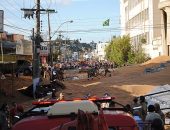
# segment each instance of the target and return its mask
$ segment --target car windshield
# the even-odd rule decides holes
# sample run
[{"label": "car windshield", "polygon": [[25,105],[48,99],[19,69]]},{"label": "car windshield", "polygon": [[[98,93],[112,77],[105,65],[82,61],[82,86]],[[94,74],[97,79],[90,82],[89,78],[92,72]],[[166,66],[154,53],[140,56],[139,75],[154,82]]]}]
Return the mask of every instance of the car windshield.
[{"label": "car windshield", "polygon": [[46,113],[50,110],[51,106],[46,106],[48,107],[37,107],[31,110],[33,112],[42,112]]}]

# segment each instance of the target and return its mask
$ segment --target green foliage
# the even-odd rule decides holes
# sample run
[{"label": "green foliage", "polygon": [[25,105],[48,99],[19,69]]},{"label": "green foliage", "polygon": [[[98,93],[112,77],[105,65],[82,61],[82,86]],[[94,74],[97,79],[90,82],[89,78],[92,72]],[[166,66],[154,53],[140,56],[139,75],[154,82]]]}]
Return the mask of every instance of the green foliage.
[{"label": "green foliage", "polygon": [[109,61],[112,61],[119,66],[122,66],[126,64],[132,64],[141,63],[145,61],[146,61],[147,57],[146,56],[143,52],[143,51],[139,50],[141,51],[135,51],[133,47],[132,45],[131,47],[130,40],[129,36],[122,36],[124,37],[119,37],[112,39],[112,40],[108,46],[107,45],[105,52],[106,50],[106,56]]},{"label": "green foliage", "polygon": [[141,51],[135,51],[137,52],[133,52],[129,53],[128,58],[128,63],[131,64],[135,64],[142,63],[146,61],[148,60],[146,59],[149,59],[146,54]]},{"label": "green foliage", "polygon": [[109,45],[106,49],[106,56],[110,61],[114,61],[118,66],[122,66],[124,64],[128,61],[128,52],[131,50],[130,39],[128,36],[122,36],[124,37],[119,37],[112,39],[111,43]]},{"label": "green foliage", "polygon": [[146,39],[147,38],[141,38],[141,43],[145,44],[147,42]]}]

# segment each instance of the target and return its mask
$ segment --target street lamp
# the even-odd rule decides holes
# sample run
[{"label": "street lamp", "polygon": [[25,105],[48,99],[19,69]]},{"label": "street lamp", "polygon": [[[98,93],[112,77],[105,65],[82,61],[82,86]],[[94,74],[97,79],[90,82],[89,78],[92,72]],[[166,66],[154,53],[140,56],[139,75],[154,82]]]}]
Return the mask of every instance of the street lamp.
[{"label": "street lamp", "polygon": [[52,38],[59,30],[62,26],[63,25],[67,23],[73,23],[73,20],[69,20],[71,21],[66,21],[60,24],[56,31],[54,33],[52,37],[51,36],[51,40]]},{"label": "street lamp", "polygon": [[[60,24],[59,26],[52,36],[51,38],[50,36],[50,40],[51,42],[51,40],[56,33],[60,31],[59,30],[64,24],[69,23],[73,23],[73,20],[69,20],[71,21],[66,21]],[[50,56],[51,66],[53,66],[53,54],[52,47],[52,43],[50,42]],[[53,42],[55,43],[57,41],[57,37]]]}]

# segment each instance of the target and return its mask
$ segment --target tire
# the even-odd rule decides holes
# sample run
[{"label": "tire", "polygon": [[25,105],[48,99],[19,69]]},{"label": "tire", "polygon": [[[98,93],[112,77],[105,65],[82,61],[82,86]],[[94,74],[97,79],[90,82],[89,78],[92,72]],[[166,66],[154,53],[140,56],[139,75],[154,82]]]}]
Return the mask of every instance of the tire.
[{"label": "tire", "polygon": [[29,69],[25,69],[23,73],[24,73],[25,76],[31,75],[31,71]]}]

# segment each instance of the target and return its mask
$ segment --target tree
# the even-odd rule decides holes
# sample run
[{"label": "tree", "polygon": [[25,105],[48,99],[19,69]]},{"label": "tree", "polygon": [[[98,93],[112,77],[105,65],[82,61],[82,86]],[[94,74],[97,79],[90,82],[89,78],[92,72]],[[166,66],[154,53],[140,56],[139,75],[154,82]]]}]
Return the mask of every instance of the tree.
[{"label": "tree", "polygon": [[129,52],[128,59],[128,63],[131,64],[135,64],[142,63],[148,60],[149,58],[144,52],[143,54],[143,50],[135,50],[137,51],[131,50],[133,51]]},{"label": "tree", "polygon": [[109,45],[107,46],[105,52],[106,50],[106,56],[108,60],[113,62],[119,66],[122,66],[126,64],[132,64],[141,63],[147,60],[148,59],[146,55],[147,54],[144,54],[142,49],[135,51],[134,47],[131,45],[130,41],[130,37],[128,36],[125,36],[121,37],[113,38]]},{"label": "tree", "polygon": [[126,62],[127,64],[128,58],[128,54],[131,50],[130,39],[128,36],[122,36],[124,37],[119,37],[112,39],[111,43],[106,47],[106,56],[110,61],[114,61],[118,66],[121,66],[125,64]]}]

